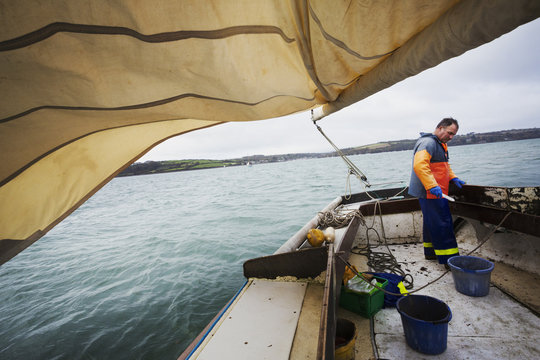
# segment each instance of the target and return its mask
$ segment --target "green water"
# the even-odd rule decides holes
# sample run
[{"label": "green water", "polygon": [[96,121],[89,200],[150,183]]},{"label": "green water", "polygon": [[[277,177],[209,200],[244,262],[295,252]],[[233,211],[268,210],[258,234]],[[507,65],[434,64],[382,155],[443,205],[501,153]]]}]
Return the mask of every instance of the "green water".
[{"label": "green water", "polygon": [[[114,179],[74,213],[36,243],[0,268],[0,359],[176,359],[243,283],[242,264],[246,259],[271,254],[328,203],[346,191],[346,168],[340,158],[325,158],[276,163]],[[450,160],[455,173],[470,184],[509,186],[540,185],[540,139],[522,141],[450,147]],[[410,174],[411,151],[352,156],[353,162],[364,171],[372,183],[407,182]],[[353,193],[364,190],[355,179],[351,179]],[[393,183],[383,187],[396,187],[405,184]]]}]

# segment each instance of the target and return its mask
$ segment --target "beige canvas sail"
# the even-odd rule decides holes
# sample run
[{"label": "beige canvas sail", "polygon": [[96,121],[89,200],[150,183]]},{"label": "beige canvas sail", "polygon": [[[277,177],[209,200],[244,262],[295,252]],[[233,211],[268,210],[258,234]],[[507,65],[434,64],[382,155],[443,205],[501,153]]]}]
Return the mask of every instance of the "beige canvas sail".
[{"label": "beige canvas sail", "polygon": [[318,118],[361,100],[402,80],[496,38],[540,16],[540,2],[499,0],[331,1],[240,0],[218,1],[103,1],[63,0],[45,3],[35,0],[0,2],[0,263],[10,258],[39,238],[73,211],[111,179],[154,146],[171,137],[226,122],[262,120],[313,109]]}]

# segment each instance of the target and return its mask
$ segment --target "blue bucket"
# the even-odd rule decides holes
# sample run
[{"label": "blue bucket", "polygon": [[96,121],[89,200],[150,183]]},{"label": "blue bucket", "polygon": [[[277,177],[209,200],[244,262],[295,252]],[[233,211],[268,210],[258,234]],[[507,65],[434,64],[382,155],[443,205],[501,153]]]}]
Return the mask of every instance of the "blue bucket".
[{"label": "blue bucket", "polygon": [[478,257],[468,256],[453,256],[448,261],[448,265],[450,266],[456,290],[461,293],[469,296],[478,297],[489,295],[489,289],[491,273],[494,268],[494,264],[490,261]]},{"label": "blue bucket", "polygon": [[400,298],[395,306],[400,314],[407,344],[413,349],[422,353],[434,355],[443,353],[447,347],[448,324],[452,317],[451,311],[447,304],[435,298],[421,295],[409,295]]}]

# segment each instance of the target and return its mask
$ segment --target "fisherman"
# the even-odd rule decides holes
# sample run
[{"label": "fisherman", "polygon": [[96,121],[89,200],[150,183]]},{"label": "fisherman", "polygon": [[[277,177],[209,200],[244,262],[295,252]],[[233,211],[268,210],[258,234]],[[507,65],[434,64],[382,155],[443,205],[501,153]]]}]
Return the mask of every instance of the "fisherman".
[{"label": "fisherman", "polygon": [[409,194],[418,198],[423,216],[423,241],[425,258],[429,260],[437,260],[441,264],[446,264],[450,257],[460,255],[453,229],[453,223],[447,199],[443,198],[443,194],[448,195],[449,181],[459,188],[465,183],[454,174],[448,162],[449,158],[447,144],[456,134],[459,128],[457,120],[450,118],[445,118],[439,122],[433,134],[423,132],[414,147],[412,169],[409,190]]}]

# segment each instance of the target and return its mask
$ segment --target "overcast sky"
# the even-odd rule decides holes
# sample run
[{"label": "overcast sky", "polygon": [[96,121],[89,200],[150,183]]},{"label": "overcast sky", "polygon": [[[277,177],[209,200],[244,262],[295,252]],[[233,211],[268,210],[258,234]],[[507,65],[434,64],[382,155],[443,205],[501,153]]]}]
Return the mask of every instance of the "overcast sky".
[{"label": "overcast sky", "polygon": [[[460,134],[536,127],[540,127],[540,18],[491,42],[405,80],[317,122],[333,142],[340,148],[359,146],[389,140],[415,139],[420,131],[431,132],[440,119],[450,116],[460,121]],[[258,154],[266,155],[311,152],[331,152],[332,148],[316,129],[311,121],[309,111],[275,119],[242,123],[229,123],[179,136],[160,144],[139,160],[206,159],[226,159]]]}]

